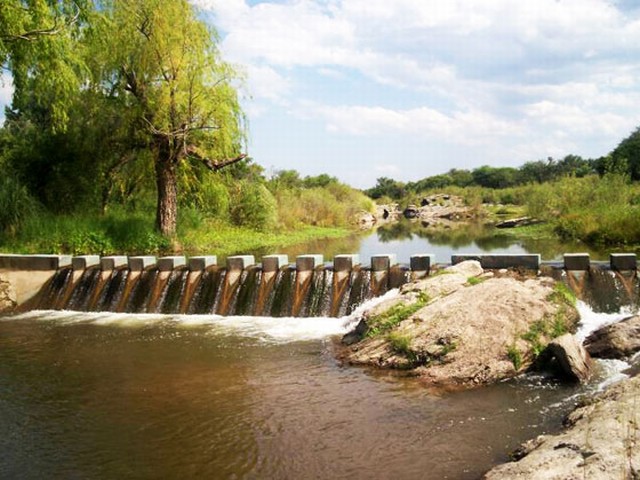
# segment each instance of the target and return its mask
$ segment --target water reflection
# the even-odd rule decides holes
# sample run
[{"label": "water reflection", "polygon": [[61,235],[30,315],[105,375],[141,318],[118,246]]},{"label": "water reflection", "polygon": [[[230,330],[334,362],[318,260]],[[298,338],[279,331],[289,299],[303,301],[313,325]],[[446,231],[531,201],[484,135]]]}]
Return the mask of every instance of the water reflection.
[{"label": "water reflection", "polygon": [[[463,222],[430,223],[426,221],[404,219],[397,222],[382,225],[376,229],[338,239],[322,239],[279,249],[259,250],[252,252],[258,260],[262,255],[276,253],[288,254],[291,260],[298,255],[312,253],[322,253],[326,261],[330,261],[335,255],[349,253],[359,253],[363,263],[368,263],[370,256],[377,254],[395,253],[399,262],[408,264],[411,254],[434,254],[437,263],[450,263],[452,253],[507,253],[511,254],[530,253],[540,254],[543,260],[562,260],[563,253],[578,252],[590,253],[592,260],[607,260],[612,249],[603,250],[591,248],[579,242],[563,241],[556,238],[536,239],[514,236],[487,224],[476,222],[471,223]],[[239,254],[248,252],[235,252]]]}]

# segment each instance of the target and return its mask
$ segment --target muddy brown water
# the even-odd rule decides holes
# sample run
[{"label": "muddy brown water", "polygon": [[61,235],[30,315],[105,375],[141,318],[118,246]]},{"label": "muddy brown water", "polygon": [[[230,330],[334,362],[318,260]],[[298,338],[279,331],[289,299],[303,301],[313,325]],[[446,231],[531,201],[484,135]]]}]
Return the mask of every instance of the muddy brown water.
[{"label": "muddy brown water", "polygon": [[560,419],[574,404],[580,389],[529,376],[476,390],[438,395],[421,388],[412,380],[339,365],[333,357],[333,341],[344,328],[344,319],[263,319],[211,317],[175,317],[152,315],[83,314],[64,312],[36,312],[0,320],[0,478],[248,478],[291,479],[316,478],[475,479],[496,463],[507,460],[507,453],[527,438],[560,428]]}]

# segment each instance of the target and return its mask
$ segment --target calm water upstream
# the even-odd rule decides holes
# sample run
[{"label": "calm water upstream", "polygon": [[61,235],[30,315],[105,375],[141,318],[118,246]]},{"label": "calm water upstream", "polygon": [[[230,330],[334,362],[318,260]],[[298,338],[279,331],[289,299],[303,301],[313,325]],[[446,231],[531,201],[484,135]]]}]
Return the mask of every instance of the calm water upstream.
[{"label": "calm water upstream", "polygon": [[477,478],[522,441],[543,432],[555,430],[582,390],[527,377],[472,391],[440,395],[428,392],[410,380],[339,365],[333,358],[333,342],[351,320],[321,318],[287,319],[239,317],[94,314],[63,312],[36,312],[0,319],[0,478],[76,478],[80,479],[125,478],[258,478],[281,479],[333,478],[454,479]]},{"label": "calm water upstream", "polygon": [[[541,239],[516,238],[506,235],[504,231],[488,225],[468,223],[453,224],[453,228],[436,228],[424,225],[419,221],[402,220],[395,223],[384,225],[374,230],[367,231],[345,238],[330,240],[319,240],[281,249],[277,253],[284,253],[293,258],[297,255],[308,253],[323,253],[327,261],[337,254],[352,253],[359,253],[363,263],[368,263],[371,256],[375,254],[395,253],[399,262],[408,264],[411,255],[429,253],[435,255],[436,263],[450,263],[451,255],[457,253],[532,253],[541,254],[543,260],[561,260],[564,253],[577,252],[589,252],[593,260],[607,260],[611,251],[592,249],[578,242],[561,241],[555,238]],[[256,251],[254,252],[234,252],[255,254],[258,258],[262,255],[274,253],[273,251]]]}]

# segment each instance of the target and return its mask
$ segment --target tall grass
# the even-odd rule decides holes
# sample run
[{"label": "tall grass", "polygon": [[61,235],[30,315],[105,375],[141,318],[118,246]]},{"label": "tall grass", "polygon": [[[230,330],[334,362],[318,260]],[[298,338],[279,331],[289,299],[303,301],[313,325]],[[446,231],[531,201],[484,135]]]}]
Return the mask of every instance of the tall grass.
[{"label": "tall grass", "polygon": [[529,215],[549,221],[561,237],[581,240],[594,245],[640,244],[640,185],[630,182],[627,176],[616,174],[609,174],[601,178],[596,176],[580,178],[565,178],[555,182],[527,187],[527,199],[526,204]]}]

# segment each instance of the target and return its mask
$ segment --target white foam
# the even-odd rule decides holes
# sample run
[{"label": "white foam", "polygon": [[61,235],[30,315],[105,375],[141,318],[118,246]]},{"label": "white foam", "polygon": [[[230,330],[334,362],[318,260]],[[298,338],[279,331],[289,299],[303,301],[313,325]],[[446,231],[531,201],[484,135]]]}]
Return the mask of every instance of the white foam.
[{"label": "white foam", "polygon": [[619,312],[613,313],[600,313],[594,312],[592,308],[584,302],[579,300],[576,305],[578,311],[580,316],[580,321],[576,336],[581,342],[590,334],[600,328],[618,322],[634,313],[629,307],[623,307]]},{"label": "white foam", "polygon": [[245,336],[275,343],[282,343],[325,339],[335,335],[342,335],[348,332],[357,324],[363,311],[384,301],[398,296],[398,290],[394,289],[382,296],[371,299],[359,306],[351,315],[339,318],[329,317],[311,317],[307,318],[289,317],[224,316],[214,315],[183,315],[137,314],[99,312],[51,311],[34,311],[7,318],[12,320],[53,321],[60,325],[88,324],[108,326],[137,327],[166,323],[186,327],[204,326],[209,327],[211,332],[216,334]]}]

